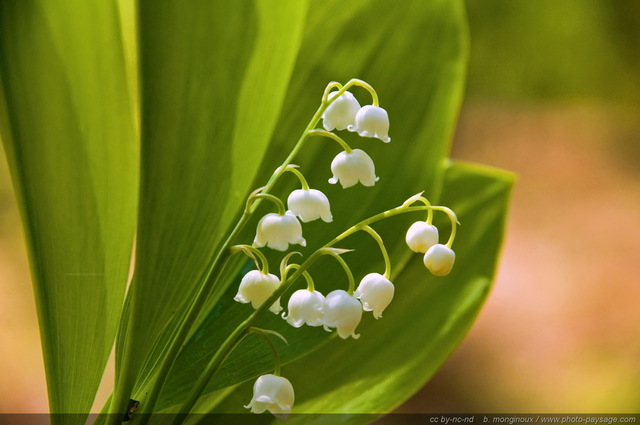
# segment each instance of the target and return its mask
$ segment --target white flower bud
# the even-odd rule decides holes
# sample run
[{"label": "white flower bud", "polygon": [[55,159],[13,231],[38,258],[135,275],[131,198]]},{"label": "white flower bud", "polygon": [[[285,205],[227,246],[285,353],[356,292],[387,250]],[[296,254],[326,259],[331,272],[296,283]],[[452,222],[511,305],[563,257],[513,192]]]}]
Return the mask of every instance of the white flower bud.
[{"label": "white flower bud", "polygon": [[290,298],[288,304],[288,315],[283,314],[282,317],[291,325],[298,328],[305,324],[312,326],[319,326],[323,324],[323,312],[325,297],[318,291],[310,291],[305,289],[295,291]]},{"label": "white flower bud", "polygon": [[350,336],[355,339],[359,338],[359,334],[355,334],[355,330],[362,318],[362,305],[354,296],[350,295],[344,290],[334,290],[326,296],[324,306],[323,325],[325,330],[330,331],[330,328],[336,328],[339,336],[343,339],[347,339]]},{"label": "white flower bud", "polygon": [[289,244],[298,244],[302,246],[306,246],[306,242],[302,235],[302,228],[297,218],[288,210],[285,215],[280,215],[276,213],[267,213],[259,222],[257,228],[257,233],[253,243],[253,247],[262,247],[266,245],[270,248],[281,251],[287,251]]},{"label": "white flower bud", "polygon": [[451,270],[455,261],[455,254],[453,250],[442,244],[437,244],[428,249],[424,257],[424,264],[431,273],[438,276],[446,276]]},{"label": "white flower bud", "polygon": [[267,410],[276,415],[288,415],[291,411],[295,398],[294,390],[292,385],[289,380],[283,377],[271,374],[267,374],[257,378],[253,388],[253,396],[250,402],[245,408],[250,408],[252,413],[262,413]]},{"label": "white flower bud", "polygon": [[381,317],[383,312],[393,299],[395,289],[393,283],[379,273],[370,273],[363,278],[360,283],[354,294],[355,297],[361,300],[364,311],[373,311],[373,316],[377,319]]},{"label": "white flower bud", "polygon": [[363,151],[359,149],[353,149],[349,154],[345,151],[338,154],[332,161],[331,166],[333,177],[329,179],[329,183],[334,184],[339,181],[344,189],[353,186],[359,182],[366,186],[373,186],[378,179],[375,175],[375,167],[371,158]]},{"label": "white flower bud", "polygon": [[[247,273],[242,279],[237,294],[233,300],[243,303],[251,303],[255,310],[259,307],[269,298],[280,285],[280,281],[278,277],[272,274],[265,274],[258,270],[254,270]],[[271,312],[278,314],[282,309],[279,298],[270,308]]]},{"label": "white flower bud", "polygon": [[332,222],[332,216],[329,201],[327,197],[319,190],[311,189],[306,190],[302,189],[298,189],[293,191],[289,196],[287,201],[289,210],[295,215],[299,217],[303,222],[307,222],[315,220],[319,218],[326,222]]},{"label": "white flower bud", "polygon": [[[356,115],[360,109],[360,104],[351,92],[345,91],[340,97],[333,101],[325,111],[322,116],[323,122],[323,127],[328,131],[332,131],[334,128],[338,130],[344,130],[350,125],[354,125]],[[331,100],[338,92],[334,91],[329,94],[328,99]]]},{"label": "white flower bud", "polygon": [[347,127],[349,131],[356,132],[363,137],[373,137],[378,138],[388,144],[391,140],[388,135],[389,127],[389,120],[387,112],[381,107],[370,105],[366,105],[358,111],[355,117],[355,125],[350,125]]},{"label": "white flower bud", "polygon": [[412,251],[420,253],[425,253],[429,248],[438,243],[439,237],[439,233],[437,227],[434,226],[423,221],[419,221],[412,224],[408,230],[405,239],[407,244]]}]

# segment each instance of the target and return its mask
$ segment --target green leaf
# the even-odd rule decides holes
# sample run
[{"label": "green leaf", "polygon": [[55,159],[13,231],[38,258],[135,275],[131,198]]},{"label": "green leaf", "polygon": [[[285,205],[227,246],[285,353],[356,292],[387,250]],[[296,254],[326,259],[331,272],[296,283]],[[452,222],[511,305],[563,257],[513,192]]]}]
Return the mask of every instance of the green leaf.
[{"label": "green leaf", "polygon": [[[380,414],[390,412],[419,389],[434,373],[460,342],[472,324],[490,289],[495,272],[504,233],[504,226],[513,176],[507,173],[472,165],[455,163],[447,169],[443,191],[443,203],[454,208],[462,224],[454,245],[457,258],[452,274],[442,278],[431,276],[422,263],[422,255],[414,254],[404,270],[393,278],[397,290],[393,301],[379,321],[367,317],[358,329],[362,336],[357,340],[334,340],[312,354],[286,366],[281,373],[293,383],[296,393],[295,413],[347,413],[347,415],[312,416],[304,415],[290,417],[288,423],[344,423],[355,424],[372,421],[372,417],[361,413]],[[240,412],[251,397],[252,381],[241,386],[215,409],[219,412]]]},{"label": "green leaf", "polygon": [[127,333],[122,333],[118,343],[119,381],[115,406],[121,406],[130,395],[137,379],[137,393],[141,386],[154,372],[166,338],[171,335],[178,312],[183,313],[197,286],[202,283],[206,270],[233,219],[243,205],[278,118],[299,45],[307,6],[305,1],[291,2],[285,9],[275,0],[251,1],[195,1],[186,6],[183,2],[142,0],[138,2],[141,102],[141,192],[136,258],[136,272]]},{"label": "green leaf", "polygon": [[[51,413],[87,413],[91,406],[113,343],[129,269],[137,206],[138,154],[126,75],[117,10],[112,1],[64,1],[33,0],[28,2],[7,1],[0,4],[0,121],[3,141],[24,224],[41,334],[49,395]],[[55,422],[85,423],[82,415],[52,417]]]},{"label": "green leaf", "polygon": [[[341,150],[336,143],[322,139],[310,139],[294,162],[298,164],[312,187],[322,190],[330,198],[334,223],[314,222],[303,225],[308,248],[294,248],[308,254],[354,223],[368,216],[399,205],[410,196],[427,188],[429,198],[435,201],[440,190],[441,163],[448,149],[462,94],[466,51],[466,28],[460,3],[451,1],[407,2],[400,5],[382,1],[352,2],[324,1],[313,3],[291,86],[277,130],[255,186],[261,186],[288,152],[319,103],[323,87],[331,80],[347,81],[350,77],[359,77],[374,85],[391,118],[391,144],[385,144],[376,139],[364,139],[346,132],[339,133],[354,146],[366,150],[374,160],[380,180],[373,188],[357,186],[347,189],[328,184],[331,160]],[[238,275],[231,274],[221,287],[230,287],[195,333],[176,364],[160,403],[163,408],[180,402],[222,340],[252,311],[250,307],[232,302],[241,276],[247,269]],[[214,391],[272,370],[273,362],[269,349],[259,339],[249,338],[239,346],[214,377],[206,391]],[[320,329],[293,329],[281,319],[269,314],[257,326],[276,330],[287,337],[289,344],[281,353],[282,362],[289,362],[314,350],[333,336]],[[357,235],[345,241],[343,248],[355,248],[355,252],[342,255],[358,278],[372,271],[382,271],[383,263],[377,246],[368,235]],[[400,270],[407,256],[403,233],[412,217],[374,226],[381,231],[392,256],[395,270]],[[334,260],[324,257],[310,271],[322,293],[347,285],[344,273]],[[255,233],[255,222],[247,227],[239,242],[250,243]],[[294,185],[282,182],[275,191],[283,200]],[[363,90],[354,89],[362,104],[369,102],[369,95]],[[266,251],[273,269],[282,255]],[[385,16],[383,27],[370,25],[380,16]],[[269,207],[260,208],[260,213],[267,212]],[[290,183],[299,183],[291,176]],[[304,284],[301,280],[296,289]]]}]

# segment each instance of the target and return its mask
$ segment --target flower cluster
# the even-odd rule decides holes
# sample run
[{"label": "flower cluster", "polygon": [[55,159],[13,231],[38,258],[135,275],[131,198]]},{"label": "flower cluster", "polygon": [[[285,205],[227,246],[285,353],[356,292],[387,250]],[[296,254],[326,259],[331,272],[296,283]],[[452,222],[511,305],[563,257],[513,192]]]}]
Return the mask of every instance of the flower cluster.
[{"label": "flower cluster", "polygon": [[[308,288],[295,290],[289,297],[286,311],[280,315],[290,325],[298,329],[304,325],[323,328],[331,333],[334,329],[341,339],[361,337],[356,331],[365,312],[370,312],[378,320],[393,300],[395,287],[391,280],[391,267],[388,254],[383,241],[370,224],[394,215],[417,211],[428,212],[427,221],[413,223],[406,235],[406,242],[410,249],[424,254],[424,264],[434,275],[443,276],[451,271],[455,258],[451,246],[455,233],[455,214],[445,207],[433,207],[420,194],[411,198],[401,206],[369,218],[355,225],[315,252],[302,264],[287,264],[293,253],[286,255],[280,266],[280,278],[268,272],[267,260],[258,248],[266,247],[283,252],[289,250],[289,245],[306,245],[301,224],[320,219],[330,223],[333,219],[328,197],[319,190],[310,188],[298,166],[287,163],[277,169],[268,186],[257,190],[248,198],[246,214],[252,213],[261,199],[272,201],[279,211],[268,213],[259,220],[253,246],[238,245],[236,249],[241,250],[254,258],[258,269],[250,271],[242,278],[235,301],[250,304],[258,313],[268,309],[278,315],[281,311],[280,298],[298,278],[304,276]],[[343,149],[331,162],[331,185],[339,182],[344,189],[360,184],[372,187],[378,181],[373,160],[362,149],[353,149],[333,131],[349,130],[363,137],[377,138],[386,143],[390,142],[388,113],[378,103],[377,95],[371,86],[361,80],[352,80],[345,85],[331,82],[325,91],[320,109],[323,129],[316,128],[319,120],[312,121],[301,141],[312,136],[322,136],[336,141]],[[351,270],[341,255],[350,250],[335,248],[335,244],[350,235],[360,231],[370,234],[378,245],[385,262],[384,273],[371,272],[362,277],[357,287]],[[294,400],[293,386],[287,379],[279,376],[279,361],[274,351],[276,359],[276,373],[260,376],[255,383],[253,399],[246,407],[256,414],[266,410],[278,415],[290,413]],[[316,288],[308,269],[313,262],[322,255],[332,256],[344,268],[349,284],[348,288],[333,290],[325,295]],[[291,192],[287,198],[286,207],[280,199],[268,193],[274,182],[287,171],[296,175],[302,187]],[[431,223],[433,211],[445,211],[452,219],[453,227],[450,238],[446,245],[439,243],[438,229]],[[347,89],[355,85],[365,88],[372,95],[373,103],[362,107],[355,96]],[[422,202],[423,206],[415,206],[415,202]]]}]

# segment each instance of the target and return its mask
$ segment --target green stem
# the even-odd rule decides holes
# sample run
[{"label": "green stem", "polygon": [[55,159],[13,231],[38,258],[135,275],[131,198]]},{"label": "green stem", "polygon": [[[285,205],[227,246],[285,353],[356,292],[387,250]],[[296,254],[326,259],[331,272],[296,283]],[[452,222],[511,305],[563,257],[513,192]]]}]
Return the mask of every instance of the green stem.
[{"label": "green stem", "polygon": [[335,141],[341,145],[345,152],[350,153],[352,152],[352,148],[341,138],[335,134],[331,132],[324,130],[319,129],[315,129],[307,132],[310,137],[317,136],[321,136],[329,138]]},{"label": "green stem", "polygon": [[[255,327],[248,328],[248,333],[255,333],[260,335],[264,338],[268,345],[274,357],[275,366],[273,375],[280,376],[281,367],[280,358],[273,341],[269,337],[269,333],[273,334],[274,332]],[[285,338],[280,335],[283,340]]]},{"label": "green stem", "polygon": [[379,234],[372,228],[367,225],[362,230],[368,233],[375,239],[379,246],[384,259],[385,264],[385,268],[384,277],[389,280],[391,276],[391,265],[389,256],[383,241]]},{"label": "green stem", "polygon": [[[450,236],[446,244],[447,248],[451,248],[452,245],[456,235],[457,229],[457,225],[461,224],[458,222],[456,214],[450,209],[446,207],[439,207],[439,210],[445,212],[449,217],[451,221],[452,225]],[[435,211],[436,207],[434,207]]]},{"label": "green stem", "polygon": [[352,79],[343,86],[341,90],[343,92],[347,90],[351,87],[355,85],[355,86],[359,86],[367,90],[371,94],[372,98],[372,106],[379,106],[379,100],[376,92],[371,85],[362,80],[356,79]]},{"label": "green stem", "polygon": [[301,184],[303,190],[309,190],[309,186],[308,183],[303,175],[295,166],[291,165],[290,165],[285,168],[285,171],[291,172],[292,173],[297,177]]},{"label": "green stem", "polygon": [[[329,104],[330,102],[328,98],[330,91],[334,88],[338,88],[339,90],[344,86],[338,82],[330,82],[325,89],[325,90],[322,97],[322,103],[325,104]],[[335,95],[332,99],[332,101],[336,99]]]},{"label": "green stem", "polygon": [[329,255],[337,260],[344,270],[347,276],[349,284],[348,291],[347,291],[349,295],[353,295],[355,288],[355,281],[352,273],[349,267],[339,254],[327,247],[328,248],[322,248],[318,251],[325,255]]},{"label": "green stem", "polygon": [[260,193],[253,196],[254,199],[264,199],[268,200],[272,202],[277,206],[278,210],[278,215],[282,216],[286,214],[286,209],[282,201],[277,197],[273,195],[266,193]]},{"label": "green stem", "polygon": [[[262,252],[258,249],[252,246],[248,245],[236,245],[231,248],[231,253],[234,254],[241,251],[243,252],[253,259],[256,265],[256,268],[260,270],[264,274],[269,274],[269,269],[268,262],[266,258]],[[258,263],[258,259],[260,260]]]},{"label": "green stem", "polygon": [[[306,271],[303,272],[303,277],[304,277],[307,283],[307,290],[314,293],[315,289],[314,282],[310,274]],[[285,280],[289,270],[293,269],[297,269],[301,266],[297,264],[292,264],[287,266],[285,270],[285,274],[283,274],[282,279]]]}]

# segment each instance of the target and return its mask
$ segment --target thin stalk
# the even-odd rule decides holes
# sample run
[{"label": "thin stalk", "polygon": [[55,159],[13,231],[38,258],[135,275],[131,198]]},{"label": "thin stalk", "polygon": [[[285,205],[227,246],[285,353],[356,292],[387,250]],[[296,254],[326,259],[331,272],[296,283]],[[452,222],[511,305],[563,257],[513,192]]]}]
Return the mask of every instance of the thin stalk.
[{"label": "thin stalk", "polygon": [[355,288],[355,281],[352,273],[349,267],[342,257],[337,253],[332,250],[328,249],[320,249],[321,252],[326,255],[329,255],[335,259],[341,265],[345,272],[347,276],[349,285],[347,291],[349,295],[353,295]]},{"label": "thin stalk", "polygon": [[[306,271],[303,272],[303,277],[304,277],[307,283],[307,290],[310,292],[314,292],[315,290],[314,282],[310,274]],[[287,275],[289,270],[293,269],[297,269],[301,266],[297,264],[291,264],[286,267],[285,272],[281,278],[286,279],[286,275]]]},{"label": "thin stalk", "polygon": [[294,166],[291,165],[287,167],[284,170],[292,173],[297,177],[301,184],[301,188],[304,190],[309,190],[309,186],[307,181],[302,173]]},{"label": "thin stalk", "polygon": [[316,136],[320,136],[328,138],[333,140],[340,144],[346,153],[351,153],[352,149],[344,140],[335,134],[331,132],[324,130],[319,129],[310,130],[307,134],[311,137]]},{"label": "thin stalk", "polygon": [[384,259],[385,267],[384,277],[390,280],[391,272],[391,265],[389,256],[383,241],[379,234],[372,228],[368,225],[363,227],[363,231],[365,231],[371,235],[377,242],[382,254]]},{"label": "thin stalk", "polygon": [[269,274],[269,267],[268,262],[264,254],[258,249],[252,246],[248,245],[236,245],[231,247],[231,253],[234,254],[241,251],[247,255],[254,260],[257,269],[261,271],[264,274]]}]

